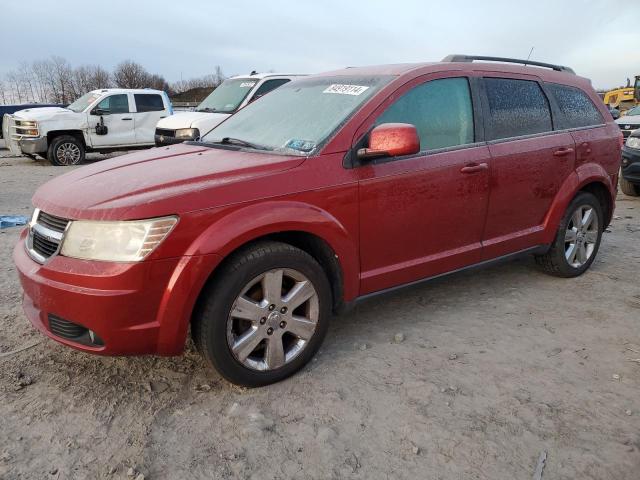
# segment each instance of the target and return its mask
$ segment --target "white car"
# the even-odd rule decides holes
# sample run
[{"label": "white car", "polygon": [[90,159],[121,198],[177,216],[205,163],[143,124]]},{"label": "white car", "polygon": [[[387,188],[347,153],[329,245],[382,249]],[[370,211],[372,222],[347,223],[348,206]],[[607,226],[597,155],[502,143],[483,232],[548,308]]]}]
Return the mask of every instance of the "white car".
[{"label": "white car", "polygon": [[303,76],[298,74],[286,74],[266,73],[260,74],[252,73],[252,74],[232,77],[226,80],[196,107],[195,111],[178,113],[169,118],[160,120],[156,127],[155,142],[157,146],[174,144],[189,140],[194,140],[204,135],[228,117],[249,103],[263,96],[278,87],[294,79]]},{"label": "white car", "polygon": [[72,165],[81,163],[84,159],[85,153],[91,151],[104,152],[154,147],[154,131],[158,121],[173,114],[172,105],[166,93],[158,90],[144,89],[102,89],[89,92],[65,108],[58,107],[27,109],[18,111],[11,115],[5,115],[3,123],[3,132],[9,149],[15,154],[33,156],[37,154],[47,158],[53,165]]}]

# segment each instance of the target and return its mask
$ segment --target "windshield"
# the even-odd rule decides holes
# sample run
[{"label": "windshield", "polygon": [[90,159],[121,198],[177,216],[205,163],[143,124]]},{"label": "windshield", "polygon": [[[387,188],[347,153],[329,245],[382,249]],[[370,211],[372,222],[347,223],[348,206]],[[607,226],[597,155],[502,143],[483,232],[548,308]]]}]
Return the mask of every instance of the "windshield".
[{"label": "windshield", "polygon": [[393,78],[392,76],[373,76],[361,77],[338,76],[334,77],[311,77],[291,82],[280,87],[258,101],[247,106],[202,137],[204,142],[216,142],[241,144],[278,152],[302,155],[310,155],[370,97]]},{"label": "windshield", "polygon": [[230,79],[225,81],[219,86],[197,106],[196,111],[212,112],[231,113],[236,110],[252,89],[258,83],[258,79],[252,78],[245,78],[241,79]]},{"label": "windshield", "polygon": [[96,92],[89,92],[84,95],[69,105],[67,108],[75,112],[82,112],[97,99],[102,95]]},{"label": "windshield", "polygon": [[627,111],[626,116],[633,116],[640,115],[640,106],[636,107],[635,107]]}]

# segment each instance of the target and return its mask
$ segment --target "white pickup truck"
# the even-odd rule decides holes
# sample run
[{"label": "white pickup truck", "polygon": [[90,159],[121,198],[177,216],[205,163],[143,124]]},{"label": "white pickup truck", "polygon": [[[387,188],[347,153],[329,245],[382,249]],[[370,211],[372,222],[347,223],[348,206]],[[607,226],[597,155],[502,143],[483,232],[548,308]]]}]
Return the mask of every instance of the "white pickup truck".
[{"label": "white pickup truck", "polygon": [[154,131],[158,121],[173,114],[172,105],[166,93],[158,90],[144,89],[102,89],[89,92],[65,108],[60,107],[27,109],[18,111],[11,115],[5,115],[2,128],[7,147],[15,154],[24,154],[32,157],[37,154],[46,158],[54,165],[72,165],[81,163],[84,159],[85,153],[90,151],[103,152],[154,147]]},{"label": "white pickup truck", "polygon": [[231,115],[249,103],[263,96],[278,87],[294,79],[303,76],[299,74],[253,73],[248,75],[235,76],[227,79],[199,104],[194,111],[177,113],[171,117],[159,121],[156,127],[155,142],[157,146],[174,144],[196,139],[205,134]]}]

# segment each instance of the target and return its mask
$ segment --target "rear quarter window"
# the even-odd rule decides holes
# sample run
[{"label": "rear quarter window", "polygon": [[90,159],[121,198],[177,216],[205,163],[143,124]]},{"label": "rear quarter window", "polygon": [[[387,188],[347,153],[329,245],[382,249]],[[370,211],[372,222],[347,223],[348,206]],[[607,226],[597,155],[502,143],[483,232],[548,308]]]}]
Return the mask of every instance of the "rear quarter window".
[{"label": "rear quarter window", "polygon": [[157,94],[134,94],[137,112],[141,112],[160,111],[164,110],[164,104],[161,96]]},{"label": "rear quarter window", "polygon": [[577,128],[604,124],[605,122],[600,112],[585,92],[578,88],[559,84],[549,83],[544,84],[548,90],[555,99],[561,112],[563,117],[561,123],[561,128]]},{"label": "rear quarter window", "polygon": [[538,83],[534,81],[502,78],[485,78],[484,82],[487,96],[489,112],[488,119],[490,139],[500,139],[534,134],[548,132],[553,130],[550,108],[547,99]]}]

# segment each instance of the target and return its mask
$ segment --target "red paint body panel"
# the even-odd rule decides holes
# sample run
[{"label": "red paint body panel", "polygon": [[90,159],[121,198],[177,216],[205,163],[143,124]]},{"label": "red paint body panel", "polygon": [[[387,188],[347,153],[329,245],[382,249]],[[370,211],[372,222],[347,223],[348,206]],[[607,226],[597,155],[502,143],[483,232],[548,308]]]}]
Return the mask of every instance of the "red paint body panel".
[{"label": "red paint body panel", "polygon": [[[75,348],[101,354],[178,354],[183,348],[192,312],[200,291],[222,261],[238,247],[263,236],[281,232],[304,232],[322,239],[335,253],[342,272],[344,302],[352,301],[359,296],[462,268],[492,258],[552,242],[565,208],[579,189],[591,182],[601,182],[615,201],[615,183],[620,159],[619,130],[588,85],[588,81],[577,76],[541,69],[489,64],[439,63],[394,65],[349,69],[325,75],[397,75],[358,110],[314,157],[287,156],[258,152],[222,150],[184,144],[139,152],[86,166],[51,180],[35,192],[33,204],[47,213],[70,219],[126,220],[178,215],[179,221],[172,232],[148,258],[138,263],[95,262],[55,256],[41,266],[25,254],[24,233],[13,254],[23,288],[25,312],[35,326],[54,339]],[[416,154],[391,161],[375,161],[350,169],[344,159],[371,126],[379,113],[413,86],[432,79],[456,76],[480,77],[484,75],[532,78],[578,86],[588,92],[608,122],[602,127],[561,131],[529,138],[475,144],[461,148]],[[104,347],[88,347],[54,336],[48,329],[47,316],[49,312],[93,330],[104,340]],[[554,156],[561,148],[574,148],[570,155]]]}]

